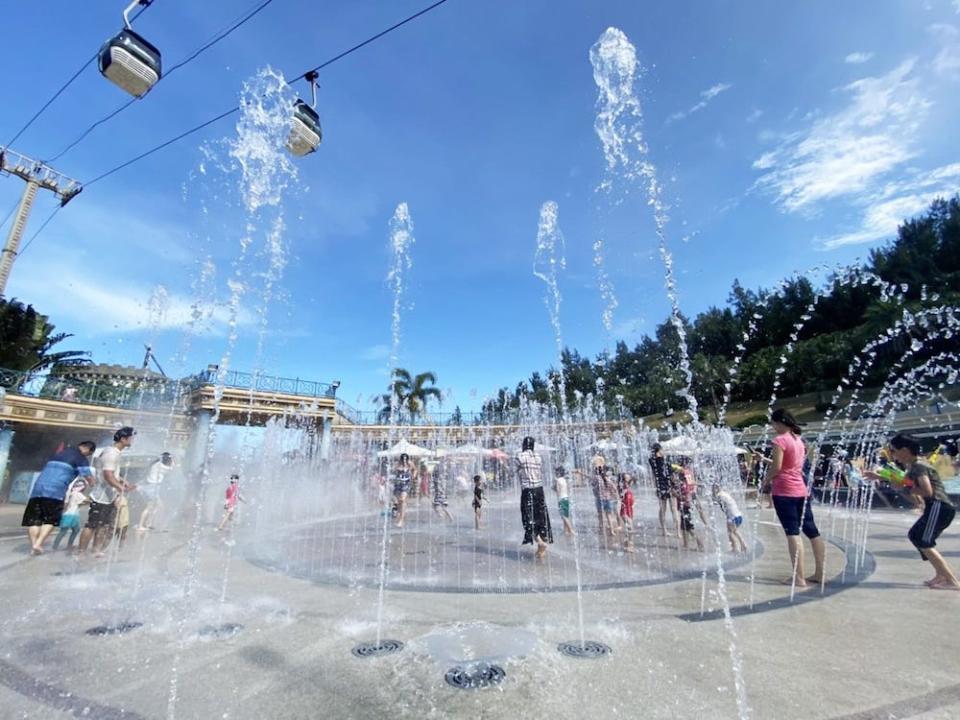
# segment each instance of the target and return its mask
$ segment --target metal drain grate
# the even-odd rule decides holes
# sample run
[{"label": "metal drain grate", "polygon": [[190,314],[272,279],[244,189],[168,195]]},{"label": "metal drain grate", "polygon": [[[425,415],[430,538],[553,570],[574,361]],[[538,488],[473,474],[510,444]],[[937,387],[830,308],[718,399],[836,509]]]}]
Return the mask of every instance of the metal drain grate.
[{"label": "metal drain grate", "polygon": [[243,628],[243,624],[233,623],[225,623],[220,625],[210,625],[200,628],[197,632],[198,635],[204,637],[214,637],[218,638],[231,637],[240,632]]},{"label": "metal drain grate", "polygon": [[448,684],[456,688],[465,690],[484,689],[500,684],[506,676],[504,669],[496,665],[484,664],[454,667],[446,672],[445,679]]},{"label": "metal drain grate", "polygon": [[140,622],[124,622],[114,625],[108,625],[98,626],[91,628],[86,631],[86,635],[97,636],[124,634],[140,627],[144,624]]},{"label": "metal drain grate", "polygon": [[352,649],[352,654],[358,657],[364,658],[369,657],[376,657],[388,655],[401,651],[405,645],[401,641],[386,639],[379,642],[360,643]]},{"label": "metal drain grate", "polygon": [[586,641],[582,644],[578,642],[566,642],[558,644],[558,649],[561,653],[570,657],[590,659],[594,659],[607,656],[612,653],[612,649],[605,644],[594,641]]}]

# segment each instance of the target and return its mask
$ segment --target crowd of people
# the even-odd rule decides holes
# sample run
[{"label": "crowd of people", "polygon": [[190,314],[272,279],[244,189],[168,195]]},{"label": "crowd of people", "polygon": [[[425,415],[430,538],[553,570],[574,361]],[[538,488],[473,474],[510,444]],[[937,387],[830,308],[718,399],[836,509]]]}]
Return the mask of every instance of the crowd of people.
[{"label": "crowd of people", "polygon": [[[814,474],[809,465],[810,449],[803,440],[801,427],[789,412],[781,408],[772,412],[771,423],[775,435],[768,454],[755,453],[754,468],[758,476],[758,497],[768,496],[787,541],[790,573],[785,582],[800,589],[825,582],[826,545],[814,518],[812,495]],[[919,441],[904,435],[895,436],[877,459],[877,469],[858,472],[859,482],[889,481],[894,468],[901,481],[901,490],[922,508],[922,513],[907,535],[923,557],[933,565],[935,574],[925,585],[935,589],[960,589],[960,581],[936,547],[936,539],[951,524],[955,512],[935,466],[921,457]],[[570,489],[570,476],[589,485],[595,504],[598,535],[628,553],[635,552],[634,514],[636,477],[628,472],[615,470],[601,453],[592,458],[592,472],[587,478],[581,469],[554,468],[552,475],[557,508],[565,536],[574,534]],[[667,457],[660,443],[653,444],[648,462],[659,509],[658,518],[661,536],[668,537],[667,514],[672,518],[672,531],[685,549],[693,544],[701,552],[706,547],[700,528],[709,525],[690,456]],[[527,436],[514,462],[520,493],[520,518],[524,533],[522,544],[535,546],[534,558],[542,560],[554,538],[546,496],[543,456],[536,451],[535,438]],[[731,553],[747,553],[749,548],[741,532],[743,516],[734,494],[716,482],[710,484],[710,499],[721,511]],[[407,496],[416,472],[409,457],[403,454],[393,474],[393,510],[398,528],[404,525]],[[423,470],[433,493],[434,508],[451,520],[441,472]],[[475,527],[479,529],[483,503],[482,476],[475,476]],[[807,575],[801,533],[807,538],[813,558],[813,572]],[[750,465],[740,462],[741,479],[749,484]],[[388,503],[385,493],[381,493],[381,502]]]},{"label": "crowd of people", "polygon": [[[58,531],[51,548],[58,552],[65,541],[64,550],[75,551],[76,557],[83,558],[89,554],[97,558],[103,557],[113,541],[120,550],[126,542],[130,525],[130,499],[133,494],[139,495],[143,505],[135,530],[138,538],[153,530],[157,515],[162,512],[161,488],[167,475],[174,466],[172,455],[166,451],[150,466],[142,483],[138,485],[127,481],[121,471],[122,455],[134,442],[136,431],[128,426],[115,431],[112,444],[98,451],[95,442],[86,440],[58,451],[44,466],[34,482],[21,523],[27,530],[31,554],[35,556],[44,554],[46,541],[57,527]],[[232,475],[225,494],[224,513],[217,530],[227,529],[233,520],[237,503],[244,501],[239,491],[239,475]],[[81,511],[87,509],[85,522],[81,523]]]},{"label": "crowd of people", "polygon": [[[136,529],[139,536],[148,531],[161,509],[160,488],[174,461],[166,452],[152,465],[139,487],[127,481],[120,472],[121,454],[134,443],[135,429],[126,426],[116,431],[113,444],[97,452],[93,441],[84,441],[55,453],[36,478],[23,517],[33,555],[40,555],[54,528],[59,528],[52,547],[72,549],[79,534],[78,555],[101,557],[112,540],[122,547],[130,524],[129,495],[138,491],[145,501]],[[812,495],[814,476],[800,426],[788,411],[777,408],[770,418],[775,435],[768,454],[754,453],[754,470],[760,477],[757,497],[768,495],[787,540],[791,571],[785,582],[801,588],[825,582],[826,546],[814,519]],[[920,442],[901,433],[890,440],[870,470],[862,463],[856,471],[857,484],[893,482],[922,512],[908,533],[909,539],[935,572],[925,584],[932,589],[960,590],[960,580],[936,546],[937,539],[952,522],[956,514],[937,468],[939,451],[929,460],[921,456]],[[634,525],[636,474],[613,468],[599,452],[592,459],[592,472],[558,466],[552,469],[552,486],[565,537],[575,534],[571,489],[573,482],[590,487],[596,511],[597,533],[607,547],[620,547],[624,553],[635,553]],[[672,521],[671,531],[685,549],[692,545],[702,552],[705,546],[701,528],[709,525],[691,458],[680,454],[668,458],[660,443],[653,444],[648,462],[651,482],[657,500],[660,534],[668,537],[667,513]],[[434,512],[445,521],[453,521],[447,497],[446,474],[401,454],[388,477],[377,475],[378,501],[401,529],[405,524],[411,494],[431,500]],[[535,545],[534,559],[542,560],[554,538],[545,489],[544,460],[532,436],[526,436],[513,463],[520,494],[520,516],[524,545]],[[722,512],[731,553],[745,553],[749,549],[741,533],[743,516],[732,492],[712,481],[709,500]],[[217,531],[229,530],[240,502],[239,475],[232,475],[224,495],[224,512]],[[475,529],[481,530],[486,501],[484,474],[472,477],[472,508]],[[801,533],[808,539],[814,562],[813,573],[807,575]],[[832,483],[853,465],[841,463],[826,465]],[[86,521],[81,530],[80,512],[88,507]],[[749,466],[741,464],[745,480],[749,481]],[[471,483],[456,481],[469,493]]]}]

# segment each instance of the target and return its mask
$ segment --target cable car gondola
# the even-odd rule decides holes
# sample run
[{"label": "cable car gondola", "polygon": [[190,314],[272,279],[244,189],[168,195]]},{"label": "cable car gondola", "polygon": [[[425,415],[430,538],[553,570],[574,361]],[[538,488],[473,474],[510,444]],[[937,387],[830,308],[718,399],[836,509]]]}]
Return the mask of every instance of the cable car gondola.
[{"label": "cable car gondola", "polygon": [[317,150],[322,138],[322,133],[319,116],[315,109],[316,103],[316,81],[319,73],[309,72],[304,77],[311,83],[313,103],[312,107],[301,99],[295,100],[290,131],[287,141],[286,147],[293,155],[301,157]]},{"label": "cable car gondola", "polygon": [[128,15],[138,5],[149,5],[153,0],[134,0],[123,13],[125,27],[119,33],[104,44],[99,52],[99,70],[103,76],[135,97],[143,97],[161,78],[161,55],[158,49],[133,30]]}]

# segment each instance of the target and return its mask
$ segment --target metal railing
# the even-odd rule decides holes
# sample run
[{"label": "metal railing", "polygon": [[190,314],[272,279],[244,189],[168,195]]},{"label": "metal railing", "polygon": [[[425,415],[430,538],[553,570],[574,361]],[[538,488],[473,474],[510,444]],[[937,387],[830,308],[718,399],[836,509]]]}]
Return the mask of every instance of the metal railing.
[{"label": "metal railing", "polygon": [[8,393],[57,401],[130,409],[136,409],[160,405],[182,404],[184,398],[182,382],[174,380],[167,381],[128,379],[97,379],[85,380],[29,371],[18,371],[0,368],[0,384]]},{"label": "metal railing", "polygon": [[334,398],[339,383],[326,383],[295,378],[287,378],[255,372],[253,373],[230,370],[223,372],[215,368],[209,368],[193,376],[193,389],[203,385],[221,385],[225,387],[263,392],[272,392],[312,397],[321,397]]}]

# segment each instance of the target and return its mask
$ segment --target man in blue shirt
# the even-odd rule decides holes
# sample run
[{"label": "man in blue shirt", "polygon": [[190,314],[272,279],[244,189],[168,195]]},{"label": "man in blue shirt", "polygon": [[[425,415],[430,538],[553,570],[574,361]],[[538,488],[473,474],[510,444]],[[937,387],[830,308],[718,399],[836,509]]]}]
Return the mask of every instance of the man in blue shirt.
[{"label": "man in blue shirt", "polygon": [[68,487],[78,475],[93,475],[88,460],[96,449],[95,442],[83,441],[75,447],[67,447],[49,460],[35,481],[22,520],[22,526],[27,527],[33,555],[43,554],[43,544],[55,526],[59,525],[63,509],[65,495]]}]

